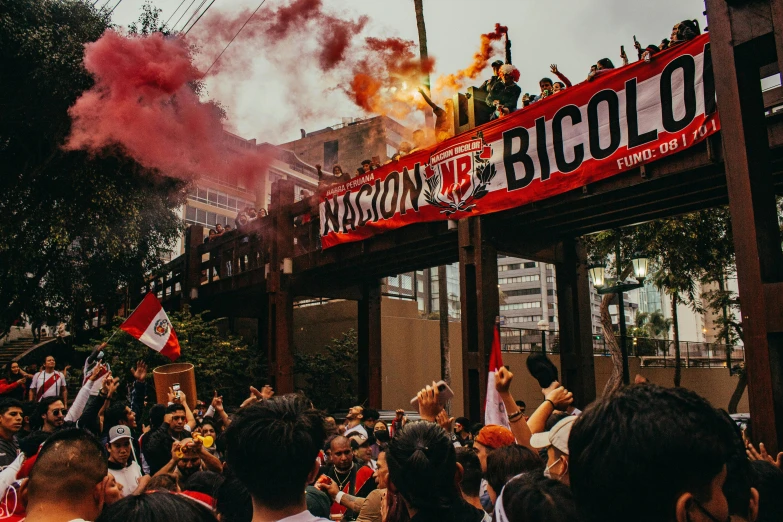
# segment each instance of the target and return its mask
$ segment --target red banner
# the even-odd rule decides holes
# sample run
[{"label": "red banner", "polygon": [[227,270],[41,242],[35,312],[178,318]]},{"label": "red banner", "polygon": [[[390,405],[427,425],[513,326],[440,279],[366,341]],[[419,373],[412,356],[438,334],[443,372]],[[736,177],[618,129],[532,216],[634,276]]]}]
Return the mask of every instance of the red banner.
[{"label": "red banner", "polygon": [[655,55],[650,62],[640,61],[601,75],[484,125],[329,189],[323,194],[320,206],[322,246],[327,248],[343,243],[361,240],[386,231],[415,223],[460,218],[500,211],[528,204],[587,185],[687,149],[720,129],[709,46],[709,36],[705,34],[691,41]]}]

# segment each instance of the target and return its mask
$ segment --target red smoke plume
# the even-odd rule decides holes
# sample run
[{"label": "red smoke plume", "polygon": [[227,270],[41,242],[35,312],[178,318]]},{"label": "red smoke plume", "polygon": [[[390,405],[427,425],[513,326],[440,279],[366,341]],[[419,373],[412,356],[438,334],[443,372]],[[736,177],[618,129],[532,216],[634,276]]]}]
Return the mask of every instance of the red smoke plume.
[{"label": "red smoke plume", "polygon": [[479,50],[474,54],[472,63],[466,68],[456,73],[441,77],[437,80],[436,87],[436,91],[457,91],[463,89],[467,80],[474,80],[486,68],[491,58],[495,51],[493,43],[500,40],[508,31],[508,27],[495,23],[495,31],[481,35],[481,41]]},{"label": "red smoke plume", "polygon": [[422,82],[424,74],[428,74],[433,70],[434,60],[421,61],[416,51],[415,42],[396,38],[379,39],[370,37],[366,39],[360,51],[362,58],[353,68],[353,76],[348,93],[353,101],[367,112],[403,118],[413,110],[427,106],[417,91]]},{"label": "red smoke plume", "polygon": [[188,179],[198,175],[227,176],[250,179],[266,166],[266,160],[259,154],[237,153],[227,150],[223,144],[222,111],[215,103],[202,103],[190,84],[203,76],[193,65],[191,54],[184,40],[174,37],[163,37],[159,32],[147,37],[125,37],[109,29],[98,41],[86,45],[84,65],[96,80],[94,86],[83,93],[69,111],[73,121],[71,133],[65,145],[65,149],[80,149],[97,152],[117,145],[145,167],[158,169],[165,174]]}]

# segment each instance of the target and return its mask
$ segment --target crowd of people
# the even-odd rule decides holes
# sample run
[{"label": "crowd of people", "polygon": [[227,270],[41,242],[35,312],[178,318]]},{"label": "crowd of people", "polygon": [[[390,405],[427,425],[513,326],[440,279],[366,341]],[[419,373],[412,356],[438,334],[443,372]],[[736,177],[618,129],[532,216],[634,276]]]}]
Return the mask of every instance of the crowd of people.
[{"label": "crowd of people", "polygon": [[[0,411],[0,517],[31,522],[97,521],[102,522],[236,522],[342,520],[373,522],[672,521],[783,521],[783,452],[772,458],[762,444],[757,451],[728,415],[691,391],[645,383],[628,386],[580,411],[573,406],[574,396],[560,384],[556,367],[542,354],[531,355],[527,364],[530,376],[541,384],[543,401],[528,417],[524,402],[515,400],[510,391],[515,375],[503,367],[495,373],[495,388],[506,412],[503,423],[484,425],[448,415],[435,382],[419,391],[417,419],[400,409],[386,423],[375,409],[355,405],[340,417],[326,414],[302,394],[276,396],[271,387],[250,388],[246,401],[228,408],[216,392],[208,403],[198,401],[192,410],[184,392],[170,388],[166,404],[147,405],[148,366],[139,360],[126,380],[114,375],[98,355],[104,346],[98,346],[86,363],[82,386],[70,406],[52,357],[45,359],[42,382],[34,382],[29,400],[22,402],[16,387],[1,390]],[[10,368],[6,383],[27,379],[18,367]]]},{"label": "crowd of people", "polygon": [[[574,85],[559,69],[555,63],[550,66],[550,71],[559,81],[554,81],[549,77],[543,77],[539,82],[539,94],[522,93],[520,85],[521,72],[512,63],[497,60],[491,63],[493,75],[474,90],[483,94],[486,104],[492,110],[490,120],[501,118],[519,109],[565,91]],[[450,100],[446,100],[443,108],[437,105],[424,89],[418,90],[435,115],[434,134],[429,141],[425,130],[419,129],[412,133],[412,144],[405,140],[399,145],[399,149],[387,163],[398,161],[401,157],[419,150],[435,142],[439,143],[453,136],[452,122],[453,108]],[[685,20],[674,25],[670,38],[663,38],[660,44],[643,46],[634,38],[634,46],[640,61],[650,62],[655,54],[693,39],[702,33],[697,20]],[[332,166],[332,175],[324,174],[321,165],[316,165],[319,179],[319,190],[324,190],[376,169],[382,165],[377,157],[372,160],[364,160],[353,177],[338,165]],[[602,58],[591,66],[585,80],[589,82],[615,69],[614,63],[608,58]],[[623,65],[628,65],[629,61],[623,45],[619,55]]]}]

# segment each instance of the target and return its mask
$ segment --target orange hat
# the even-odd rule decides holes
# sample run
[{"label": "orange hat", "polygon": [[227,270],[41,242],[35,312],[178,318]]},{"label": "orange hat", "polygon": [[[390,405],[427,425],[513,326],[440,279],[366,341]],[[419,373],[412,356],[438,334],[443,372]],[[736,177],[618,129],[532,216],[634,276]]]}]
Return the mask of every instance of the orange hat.
[{"label": "orange hat", "polygon": [[496,449],[501,447],[513,445],[515,442],[515,437],[509,429],[498,425],[487,425],[480,430],[478,435],[475,439],[475,441],[491,449]]}]

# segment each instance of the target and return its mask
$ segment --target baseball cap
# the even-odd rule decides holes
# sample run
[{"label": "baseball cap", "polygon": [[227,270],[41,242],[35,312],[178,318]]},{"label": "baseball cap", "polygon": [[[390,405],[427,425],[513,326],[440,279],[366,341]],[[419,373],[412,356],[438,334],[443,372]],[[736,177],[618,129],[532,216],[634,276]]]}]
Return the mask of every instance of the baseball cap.
[{"label": "baseball cap", "polygon": [[352,435],[350,439],[351,449],[354,450],[364,445],[368,442],[368,439],[361,435],[357,433]]},{"label": "baseball cap", "polygon": [[550,445],[567,455],[569,454],[568,445],[568,441],[573,424],[578,418],[572,415],[563,419],[553,426],[551,431],[533,434],[531,438],[530,443],[533,448],[539,449],[548,448]]},{"label": "baseball cap", "polygon": [[464,417],[460,417],[455,420],[455,424],[459,424],[463,429],[468,430],[469,430],[470,426],[470,421],[468,418]]},{"label": "baseball cap", "polygon": [[108,440],[109,444],[124,438],[132,439],[131,429],[129,427],[122,425],[118,425],[113,427],[109,430]]},{"label": "baseball cap", "polygon": [[475,441],[489,448],[494,449],[506,446],[512,446],[515,442],[515,437],[509,429],[498,425],[487,425],[481,429],[475,439]]}]

